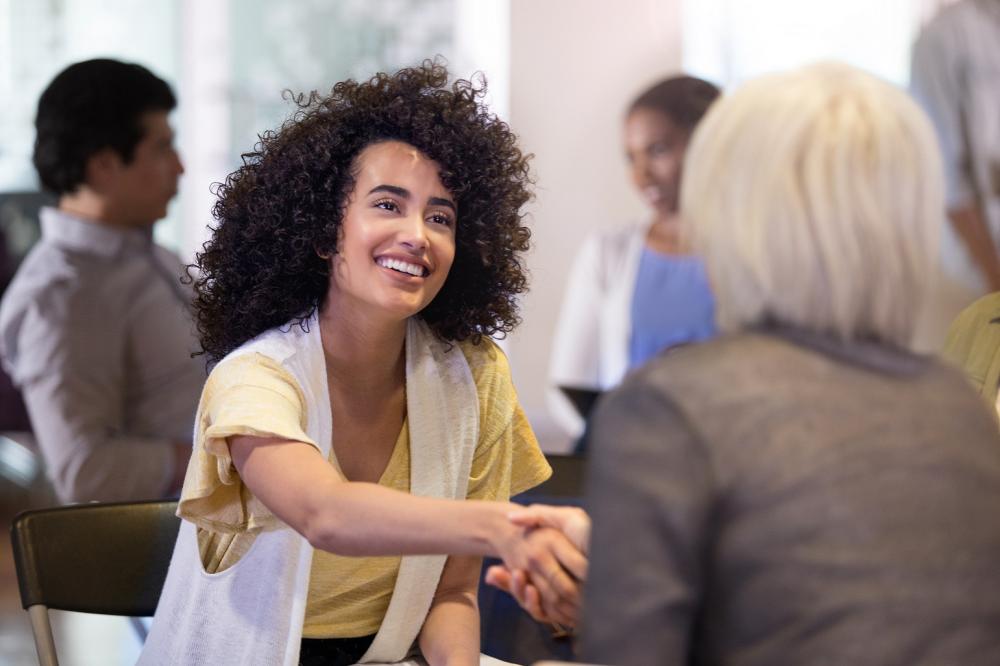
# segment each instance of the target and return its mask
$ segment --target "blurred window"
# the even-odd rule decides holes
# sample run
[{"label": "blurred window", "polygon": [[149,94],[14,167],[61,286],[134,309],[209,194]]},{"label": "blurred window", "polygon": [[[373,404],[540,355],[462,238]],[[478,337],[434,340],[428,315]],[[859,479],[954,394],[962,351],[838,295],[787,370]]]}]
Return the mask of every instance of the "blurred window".
[{"label": "blurred window", "polygon": [[186,172],[167,219],[156,226],[156,239],[189,259],[206,238],[213,200],[210,183],[219,182],[240,163],[240,154],[252,149],[260,132],[278,127],[295,110],[282,93],[328,92],[334,83],[347,77],[364,78],[442,54],[454,75],[466,77],[478,69],[488,72],[493,106],[502,117],[506,114],[509,71],[509,0],[297,0],[286,2],[265,0],[87,0],[0,0],[0,98],[5,102],[0,118],[0,193],[37,191],[39,185],[30,160],[34,137],[33,120],[38,97],[50,80],[69,63],[96,57],[112,57],[142,64],[172,85],[180,101],[172,121]]},{"label": "blurred window", "polygon": [[820,2],[803,2],[799,0],[682,0],[683,64],[687,71],[727,87],[764,73],[790,68],[819,60],[839,60],[866,70],[902,86],[907,86],[911,45],[921,24],[943,5],[949,4],[949,0],[844,0]]}]

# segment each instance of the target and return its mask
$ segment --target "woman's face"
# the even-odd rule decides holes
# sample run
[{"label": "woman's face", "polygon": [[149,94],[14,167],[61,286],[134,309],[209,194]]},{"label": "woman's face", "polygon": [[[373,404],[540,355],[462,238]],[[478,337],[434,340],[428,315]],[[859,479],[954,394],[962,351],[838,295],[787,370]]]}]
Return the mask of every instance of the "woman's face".
[{"label": "woman's face", "polygon": [[350,195],[342,223],[337,253],[331,258],[331,274],[328,301],[340,307],[360,308],[368,312],[388,314],[392,319],[404,319],[417,313],[430,303],[443,286],[454,259],[457,210],[453,197],[440,181],[439,166],[411,145],[396,140],[368,145],[357,157],[355,186]]},{"label": "woman's face", "polygon": [[624,141],[626,156],[633,182],[645,202],[659,215],[667,216],[677,213],[681,173],[689,133],[672,122],[668,116],[659,111],[638,106],[627,115],[624,130]]}]

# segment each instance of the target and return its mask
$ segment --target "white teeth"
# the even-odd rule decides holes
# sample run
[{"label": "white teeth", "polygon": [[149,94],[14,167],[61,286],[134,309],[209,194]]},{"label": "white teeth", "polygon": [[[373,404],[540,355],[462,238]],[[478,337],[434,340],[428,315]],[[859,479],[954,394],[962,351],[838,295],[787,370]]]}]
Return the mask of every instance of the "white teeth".
[{"label": "white teeth", "polygon": [[419,265],[413,264],[396,259],[380,257],[375,261],[380,266],[419,277],[424,276],[424,267]]}]

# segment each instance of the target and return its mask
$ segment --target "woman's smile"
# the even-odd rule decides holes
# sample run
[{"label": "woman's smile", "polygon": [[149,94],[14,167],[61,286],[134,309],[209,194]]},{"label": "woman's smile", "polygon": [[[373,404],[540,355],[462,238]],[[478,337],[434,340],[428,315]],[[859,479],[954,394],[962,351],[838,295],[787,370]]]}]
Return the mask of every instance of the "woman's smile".
[{"label": "woman's smile", "polygon": [[375,258],[375,262],[381,267],[388,270],[393,274],[400,274],[407,277],[421,279],[427,277],[430,273],[429,268],[422,264],[407,259],[384,256]]}]

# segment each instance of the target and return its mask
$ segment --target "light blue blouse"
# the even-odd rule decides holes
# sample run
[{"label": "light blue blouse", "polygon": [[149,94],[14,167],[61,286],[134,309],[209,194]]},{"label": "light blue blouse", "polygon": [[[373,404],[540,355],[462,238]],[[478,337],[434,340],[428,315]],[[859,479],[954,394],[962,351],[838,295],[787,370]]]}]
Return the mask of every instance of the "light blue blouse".
[{"label": "light blue blouse", "polygon": [[704,340],[716,334],[714,298],[710,290],[703,264],[699,258],[686,255],[666,255],[644,247],[640,259],[631,308],[631,332],[629,344],[629,369],[635,368],[667,348],[679,344]]}]

